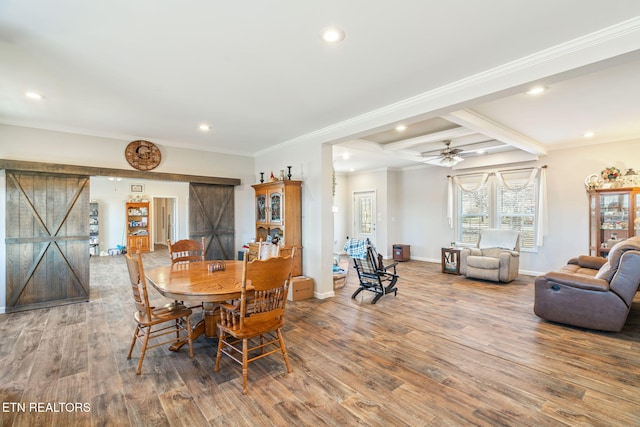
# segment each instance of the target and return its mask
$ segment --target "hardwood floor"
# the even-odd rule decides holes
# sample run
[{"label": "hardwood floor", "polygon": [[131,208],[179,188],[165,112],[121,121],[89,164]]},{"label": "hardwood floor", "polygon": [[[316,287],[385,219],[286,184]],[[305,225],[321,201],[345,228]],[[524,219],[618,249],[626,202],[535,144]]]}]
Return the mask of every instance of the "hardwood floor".
[{"label": "hardwood floor", "polygon": [[[288,302],[284,334],[293,371],[290,375],[278,354],[253,363],[249,367],[249,396],[243,396],[241,366],[224,359],[219,373],[214,373],[215,341],[200,337],[194,345],[195,358],[190,359],[186,348],[174,354],[163,348],[148,350],[141,376],[135,375],[139,346],[131,360],[125,359],[134,327],[133,306],[125,263],[121,256],[91,258],[91,302],[4,315],[0,315],[0,397],[3,403],[0,426],[170,425],[175,426],[226,425],[444,426],[461,425],[551,426],[565,425],[622,426],[640,425],[640,298],[636,298],[624,330],[619,333],[601,333],[543,322],[533,314],[533,278],[524,276],[507,285],[476,281],[457,276],[440,274],[440,265],[414,261],[399,264],[398,296],[387,295],[371,306],[372,293],[364,292],[355,301],[350,298],[358,280],[353,270],[346,285],[331,299]],[[165,250],[143,255],[146,269],[169,262]]]}]

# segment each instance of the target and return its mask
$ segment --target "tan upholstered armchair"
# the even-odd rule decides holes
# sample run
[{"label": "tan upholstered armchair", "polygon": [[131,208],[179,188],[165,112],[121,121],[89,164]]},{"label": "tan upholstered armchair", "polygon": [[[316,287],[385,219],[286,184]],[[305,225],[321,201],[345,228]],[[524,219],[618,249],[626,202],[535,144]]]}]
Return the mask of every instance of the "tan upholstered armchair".
[{"label": "tan upholstered armchair", "polygon": [[583,255],[572,259],[558,271],[550,272],[535,279],[535,294],[534,313],[541,318],[552,321],[585,328],[608,331],[620,331],[626,322],[634,297],[640,285],[640,235],[617,243],[610,251],[607,258]]},{"label": "tan upholstered armchair", "polygon": [[485,229],[481,231],[477,248],[465,248],[460,251],[460,272],[467,277],[506,283],[512,281],[518,276],[519,268],[519,233],[511,230],[493,229]]}]

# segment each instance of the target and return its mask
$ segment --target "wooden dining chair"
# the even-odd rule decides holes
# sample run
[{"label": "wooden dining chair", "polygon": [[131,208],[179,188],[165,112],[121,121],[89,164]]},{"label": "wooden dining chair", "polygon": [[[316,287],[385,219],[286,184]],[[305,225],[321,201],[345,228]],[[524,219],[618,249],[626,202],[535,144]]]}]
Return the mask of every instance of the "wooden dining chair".
[{"label": "wooden dining chair", "polygon": [[295,247],[291,246],[280,246],[278,250],[278,254],[277,256],[285,257],[290,256],[295,253]]},{"label": "wooden dining chair", "polygon": [[[243,378],[243,394],[247,394],[247,380],[249,363],[277,352],[282,352],[288,374],[291,370],[281,329],[284,323],[287,296],[295,252],[294,248],[292,255],[287,257],[272,257],[265,260],[254,260],[248,263],[248,256],[244,256],[241,296],[238,304],[221,304],[221,320],[218,326],[218,348],[214,371],[219,372],[221,358],[223,353],[242,366]],[[253,290],[247,291],[248,281],[253,286]]]},{"label": "wooden dining chair", "polygon": [[[170,239],[167,241],[169,254],[172,265],[177,264],[183,264],[192,262],[205,261],[205,237],[203,236],[200,240],[190,239],[185,239],[179,240],[174,243],[172,243]],[[192,309],[201,308],[203,304],[189,306],[188,308]],[[176,303],[183,304],[183,301],[176,300]]]},{"label": "wooden dining chair", "polygon": [[[147,349],[153,348],[170,343],[181,343],[186,339],[189,345],[189,355],[193,358],[193,352],[190,317],[192,310],[175,301],[162,307],[154,307],[149,304],[149,300],[142,259],[139,253],[133,255],[126,253],[126,259],[135,305],[137,310],[134,315],[136,326],[127,358],[130,360],[136,341],[140,340],[142,344],[141,353],[136,372],[139,376]],[[149,345],[149,340],[171,334],[173,338]]]},{"label": "wooden dining chair", "polygon": [[205,261],[205,237],[203,237],[199,240],[189,239],[178,240],[173,244],[169,238],[168,242],[168,249],[172,264],[183,263],[198,261]]},{"label": "wooden dining chair", "polygon": [[249,257],[248,261],[251,261],[255,259],[263,260],[272,257],[276,256],[280,256],[280,246],[269,241],[267,242],[260,240],[259,242],[253,243],[248,243],[249,249],[248,253]]}]

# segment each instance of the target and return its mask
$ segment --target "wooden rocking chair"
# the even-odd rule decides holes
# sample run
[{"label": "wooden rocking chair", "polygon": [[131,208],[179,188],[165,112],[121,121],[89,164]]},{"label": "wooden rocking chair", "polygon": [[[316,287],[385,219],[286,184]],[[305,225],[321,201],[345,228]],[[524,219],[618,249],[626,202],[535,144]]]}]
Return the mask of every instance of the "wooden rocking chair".
[{"label": "wooden rocking chair", "polygon": [[357,290],[353,293],[352,298],[354,298],[363,290],[374,292],[376,294],[371,303],[374,304],[384,295],[392,293],[397,297],[397,292],[396,283],[399,277],[396,271],[396,267],[397,263],[393,263],[387,266],[383,265],[382,255],[381,257],[370,244],[367,244],[366,252],[363,257],[353,257],[356,270],[359,278],[360,284]]}]

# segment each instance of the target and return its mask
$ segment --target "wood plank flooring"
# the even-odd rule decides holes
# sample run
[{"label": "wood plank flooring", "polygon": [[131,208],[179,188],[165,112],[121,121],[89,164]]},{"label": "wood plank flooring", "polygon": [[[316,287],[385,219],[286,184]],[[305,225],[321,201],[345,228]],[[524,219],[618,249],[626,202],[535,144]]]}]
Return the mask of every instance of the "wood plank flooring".
[{"label": "wood plank flooring", "polygon": [[[619,333],[602,333],[548,323],[533,315],[533,278],[524,276],[506,286],[440,273],[440,265],[416,261],[399,263],[398,297],[389,294],[371,306],[372,293],[364,292],[354,300],[349,297],[358,284],[355,271],[350,272],[347,284],[331,299],[288,302],[284,335],[293,371],[290,375],[278,354],[253,363],[249,367],[249,396],[243,396],[241,367],[224,358],[219,373],[214,373],[215,341],[200,337],[194,346],[195,357],[190,360],[186,348],[174,354],[163,348],[149,349],[140,376],[135,375],[139,346],[131,360],[125,359],[134,327],[132,316],[134,310],[123,256],[91,258],[91,302],[17,313],[0,315],[0,426],[206,426],[324,426],[629,426],[640,425],[640,297],[636,298],[624,330]],[[147,269],[169,262],[166,250],[142,255]],[[37,412],[29,406],[40,403]]]}]

